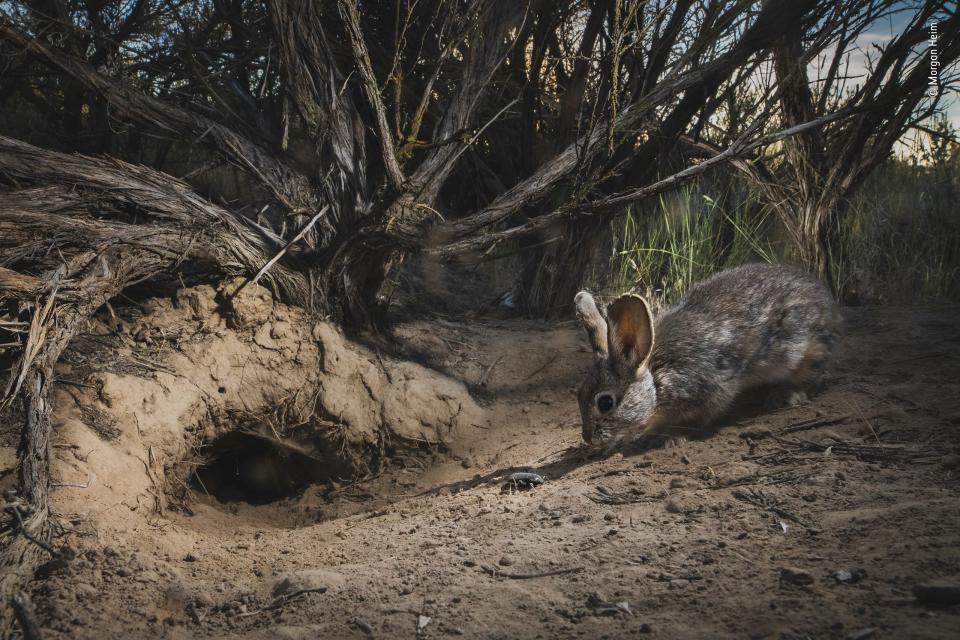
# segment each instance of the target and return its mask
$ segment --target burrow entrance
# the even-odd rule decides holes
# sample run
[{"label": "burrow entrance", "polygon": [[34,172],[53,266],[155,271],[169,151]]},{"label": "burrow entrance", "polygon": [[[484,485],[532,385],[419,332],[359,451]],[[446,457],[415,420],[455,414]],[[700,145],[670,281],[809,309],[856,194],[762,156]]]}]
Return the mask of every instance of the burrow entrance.
[{"label": "burrow entrance", "polygon": [[208,495],[223,503],[240,502],[260,505],[300,496],[309,486],[327,482],[332,475],[328,464],[268,438],[245,432],[231,432],[216,438],[200,449],[200,456],[205,462],[195,470],[191,477],[193,490]]}]

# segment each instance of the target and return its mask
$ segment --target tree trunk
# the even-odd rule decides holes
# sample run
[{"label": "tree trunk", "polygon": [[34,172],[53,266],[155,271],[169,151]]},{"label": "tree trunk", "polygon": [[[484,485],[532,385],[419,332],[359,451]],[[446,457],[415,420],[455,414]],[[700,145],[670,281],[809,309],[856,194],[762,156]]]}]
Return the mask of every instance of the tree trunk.
[{"label": "tree trunk", "polygon": [[327,272],[326,293],[328,298],[326,307],[339,315],[344,327],[350,331],[367,330],[379,332],[383,329],[385,321],[385,309],[379,298],[379,292],[394,260],[399,252],[382,233],[361,233],[344,242],[336,253]]},{"label": "tree trunk", "polygon": [[807,269],[825,284],[832,287],[833,282],[832,273],[830,245],[826,234],[821,230],[811,230],[808,234],[806,231],[798,243],[800,258]]},{"label": "tree trunk", "polygon": [[781,219],[791,235],[798,250],[799,257],[805,267],[825,284],[834,289],[833,257],[836,240],[835,236],[836,222],[842,213],[842,207],[839,201],[832,199],[815,199],[811,201],[797,203],[791,212],[781,212]]},{"label": "tree trunk", "polygon": [[[29,576],[23,573],[45,560],[51,559],[49,547],[50,529],[48,525],[50,477],[49,468],[50,394],[55,381],[54,368],[60,356],[86,315],[68,312],[56,319],[57,325],[52,327],[41,347],[41,351],[25,373],[22,391],[25,404],[25,416],[18,449],[18,491],[7,510],[11,517],[11,530],[0,548],[0,575],[0,602],[8,603]],[[5,606],[0,611],[0,635],[6,635],[13,620],[3,618],[11,613]]]},{"label": "tree trunk", "polygon": [[581,221],[569,221],[559,240],[542,246],[537,250],[529,251],[521,276],[520,297],[524,313],[540,317],[554,317],[565,314],[571,309],[574,296],[585,285],[584,278],[589,276],[589,267],[593,264],[607,228],[607,219],[597,217]]}]

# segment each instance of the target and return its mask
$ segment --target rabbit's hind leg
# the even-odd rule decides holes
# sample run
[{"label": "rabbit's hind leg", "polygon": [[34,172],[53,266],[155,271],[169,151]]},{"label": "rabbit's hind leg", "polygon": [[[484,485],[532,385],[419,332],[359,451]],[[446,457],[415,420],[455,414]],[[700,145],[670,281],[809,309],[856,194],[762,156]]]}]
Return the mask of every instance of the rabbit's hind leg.
[{"label": "rabbit's hind leg", "polygon": [[792,369],[782,381],[765,388],[763,405],[768,411],[784,407],[794,407],[807,403],[810,397],[819,391],[823,386],[830,355],[822,344],[817,343],[808,349],[801,360]]},{"label": "rabbit's hind leg", "polygon": [[799,362],[794,366],[784,382],[785,385],[793,389],[798,393],[805,396],[809,393],[816,393],[823,385],[829,363],[833,355],[828,345],[819,340],[813,340]]}]

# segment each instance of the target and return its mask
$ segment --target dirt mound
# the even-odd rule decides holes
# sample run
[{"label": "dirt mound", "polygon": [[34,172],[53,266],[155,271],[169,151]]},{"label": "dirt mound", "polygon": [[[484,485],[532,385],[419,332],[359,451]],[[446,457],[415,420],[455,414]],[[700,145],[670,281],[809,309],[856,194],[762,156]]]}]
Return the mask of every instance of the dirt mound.
[{"label": "dirt mound", "polygon": [[392,361],[344,339],[332,325],[274,301],[269,291],[256,286],[243,287],[234,297],[238,282],[227,282],[220,287],[198,286],[180,290],[173,299],[156,298],[111,317],[103,316],[65,357],[58,375],[64,381],[53,398],[56,435],[53,477],[57,485],[55,512],[82,512],[96,531],[141,527],[145,515],[162,514],[171,506],[190,509],[193,500],[208,493],[223,501],[265,502],[298,496],[308,484],[363,476],[377,471],[385,459],[400,452],[445,445],[454,432],[482,427],[483,415],[462,384],[416,364]]}]

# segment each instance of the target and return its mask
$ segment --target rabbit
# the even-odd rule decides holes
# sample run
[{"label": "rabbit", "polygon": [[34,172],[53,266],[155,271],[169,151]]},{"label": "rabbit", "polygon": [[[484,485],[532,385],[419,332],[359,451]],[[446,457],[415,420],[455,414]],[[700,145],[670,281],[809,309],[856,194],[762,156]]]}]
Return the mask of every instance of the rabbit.
[{"label": "rabbit", "polygon": [[589,339],[596,361],[577,392],[585,442],[606,444],[608,451],[629,438],[661,434],[671,429],[700,430],[722,415],[743,392],[763,386],[789,390],[794,401],[804,401],[806,392],[819,386],[842,332],[841,314],[829,291],[814,277],[785,265],[749,264],[722,271],[692,287],[680,301],[654,319],[647,301],[636,295],[623,295],[610,304],[604,318],[591,294],[583,290],[575,296],[576,313]]}]

